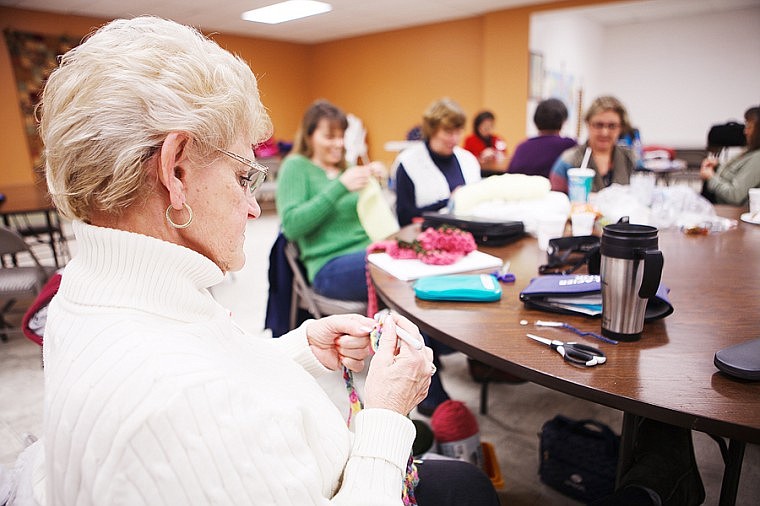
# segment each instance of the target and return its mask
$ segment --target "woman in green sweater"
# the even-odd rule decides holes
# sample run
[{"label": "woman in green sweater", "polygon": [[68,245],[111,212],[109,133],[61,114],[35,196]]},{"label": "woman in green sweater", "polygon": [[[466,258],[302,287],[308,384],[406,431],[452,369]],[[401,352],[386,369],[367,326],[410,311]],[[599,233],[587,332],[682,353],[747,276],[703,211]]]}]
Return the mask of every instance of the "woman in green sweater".
[{"label": "woman in green sweater", "polygon": [[360,223],[357,211],[358,192],[366,186],[371,177],[384,173],[384,166],[378,162],[346,168],[344,141],[344,133],[348,125],[346,115],[338,108],[324,99],[311,104],[304,115],[293,153],[283,161],[278,177],[276,203],[284,234],[289,240],[297,243],[309,280],[316,292],[328,297],[346,300],[368,300],[365,272],[365,250],[371,241]]},{"label": "woman in green sweater", "polygon": [[[385,175],[385,167],[379,162],[346,168],[344,144],[344,133],[348,125],[345,114],[331,103],[321,100],[311,105],[304,115],[293,153],[284,160],[278,175],[276,203],[285,236],[298,244],[302,262],[306,265],[307,276],[316,292],[328,297],[346,300],[367,300],[367,287],[365,269],[367,246],[371,243],[359,220],[357,212],[358,193],[374,175]],[[429,416],[437,405],[449,398],[441,383],[440,375],[437,371],[432,377],[428,396],[418,407],[418,411]],[[423,334],[427,346],[437,347]]]}]

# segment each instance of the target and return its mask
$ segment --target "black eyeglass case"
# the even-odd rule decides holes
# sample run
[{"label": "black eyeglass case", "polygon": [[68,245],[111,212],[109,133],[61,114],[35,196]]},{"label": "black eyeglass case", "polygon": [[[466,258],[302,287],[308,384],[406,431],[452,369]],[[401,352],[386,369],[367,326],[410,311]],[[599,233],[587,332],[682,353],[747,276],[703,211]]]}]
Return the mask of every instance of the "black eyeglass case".
[{"label": "black eyeglass case", "polygon": [[714,365],[722,372],[731,376],[746,380],[760,380],[760,338],[752,340],[722,349],[715,353],[714,360]]}]

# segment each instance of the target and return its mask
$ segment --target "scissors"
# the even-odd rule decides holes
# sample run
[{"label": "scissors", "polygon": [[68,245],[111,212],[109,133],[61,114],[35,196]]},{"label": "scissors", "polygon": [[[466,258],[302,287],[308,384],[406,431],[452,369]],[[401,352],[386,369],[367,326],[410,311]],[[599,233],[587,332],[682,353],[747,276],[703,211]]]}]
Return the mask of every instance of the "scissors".
[{"label": "scissors", "polygon": [[590,367],[601,364],[606,363],[606,356],[601,350],[584,344],[573,342],[566,343],[561,341],[549,339],[529,333],[528,337],[547,345],[558,352],[566,361],[572,364],[581,366]]},{"label": "scissors", "polygon": [[500,269],[492,272],[492,275],[496,277],[500,281],[506,283],[511,283],[515,282],[516,278],[514,274],[508,271],[512,262],[509,261],[505,261]]}]

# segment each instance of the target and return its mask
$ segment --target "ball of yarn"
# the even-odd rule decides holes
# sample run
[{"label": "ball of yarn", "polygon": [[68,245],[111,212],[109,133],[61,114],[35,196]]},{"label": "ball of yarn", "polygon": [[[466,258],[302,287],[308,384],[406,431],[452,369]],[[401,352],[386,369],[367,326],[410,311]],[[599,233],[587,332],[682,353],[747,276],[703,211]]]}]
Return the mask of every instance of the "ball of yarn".
[{"label": "ball of yarn", "polygon": [[412,446],[412,454],[415,456],[419,456],[429,451],[433,447],[434,441],[434,436],[430,427],[424,421],[413,419],[412,422],[414,423],[416,430],[416,436]]},{"label": "ball of yarn", "polygon": [[465,404],[459,401],[451,400],[447,400],[440,404],[433,413],[430,421],[433,432],[437,441],[441,443],[463,440],[475,435],[480,431],[475,417]]}]

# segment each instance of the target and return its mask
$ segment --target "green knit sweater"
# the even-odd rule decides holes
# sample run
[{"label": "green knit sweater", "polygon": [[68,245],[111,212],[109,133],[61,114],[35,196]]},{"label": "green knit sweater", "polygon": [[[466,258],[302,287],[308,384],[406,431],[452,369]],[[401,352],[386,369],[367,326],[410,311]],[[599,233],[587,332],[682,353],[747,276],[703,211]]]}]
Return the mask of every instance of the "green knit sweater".
[{"label": "green knit sweater", "polygon": [[358,193],[348,191],[338,179],[329,179],[324,170],[302,155],[293,154],[285,158],[278,173],[276,196],[276,205],[282,224],[283,231],[288,240],[296,242],[300,250],[302,263],[306,266],[308,279],[312,281],[319,270],[331,259],[366,248],[371,242],[359,220],[357,212]]}]

